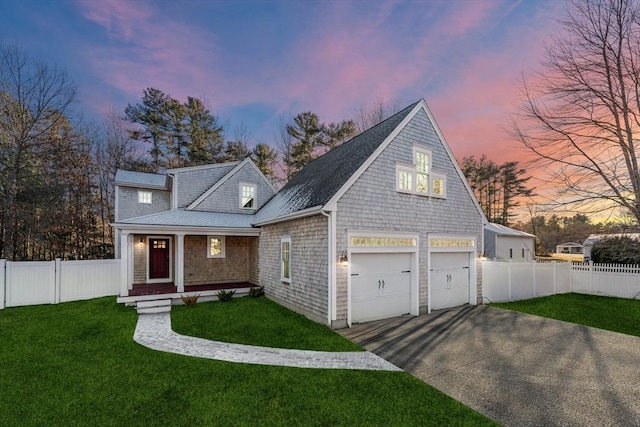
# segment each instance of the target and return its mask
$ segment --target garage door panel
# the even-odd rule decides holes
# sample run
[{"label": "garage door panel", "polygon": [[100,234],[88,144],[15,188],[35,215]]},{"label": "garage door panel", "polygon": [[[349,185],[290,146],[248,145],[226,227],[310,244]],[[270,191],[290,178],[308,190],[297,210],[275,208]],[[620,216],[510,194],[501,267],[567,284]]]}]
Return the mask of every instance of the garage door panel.
[{"label": "garage door panel", "polygon": [[430,289],[431,301],[431,309],[436,310],[454,307],[469,303],[470,285],[469,252],[456,252],[452,253],[431,253]]},{"label": "garage door panel", "polygon": [[351,310],[352,322],[361,322],[387,318],[409,313],[411,304],[411,254],[396,253],[392,254],[352,254],[351,301]]}]

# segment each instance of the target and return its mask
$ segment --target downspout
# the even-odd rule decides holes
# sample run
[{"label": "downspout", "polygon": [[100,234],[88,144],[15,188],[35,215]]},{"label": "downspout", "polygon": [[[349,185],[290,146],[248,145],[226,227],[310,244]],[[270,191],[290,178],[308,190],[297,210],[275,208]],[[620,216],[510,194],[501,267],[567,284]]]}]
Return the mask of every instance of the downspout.
[{"label": "downspout", "polygon": [[335,230],[336,226],[332,211],[327,211],[321,210],[320,213],[328,218],[328,290],[327,313],[328,326],[332,328],[332,323],[334,316],[334,306],[335,302],[334,300],[336,281],[336,265]]}]

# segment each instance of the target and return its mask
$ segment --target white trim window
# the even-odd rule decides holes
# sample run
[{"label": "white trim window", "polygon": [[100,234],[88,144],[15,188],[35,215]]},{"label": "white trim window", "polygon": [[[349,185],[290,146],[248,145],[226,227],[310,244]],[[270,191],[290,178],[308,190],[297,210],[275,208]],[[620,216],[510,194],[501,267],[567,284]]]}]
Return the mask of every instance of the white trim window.
[{"label": "white trim window", "polygon": [[397,187],[397,191],[402,192],[413,193],[413,184],[414,172],[412,166],[401,165],[396,165]]},{"label": "white trim window", "polygon": [[152,204],[152,192],[150,191],[145,191],[139,190],[138,193],[138,203],[143,204]]},{"label": "white trim window", "polygon": [[291,238],[287,236],[281,238],[280,250],[281,268],[281,281],[288,283],[291,283]]},{"label": "white trim window", "polygon": [[240,199],[240,208],[247,209],[256,210],[256,203],[257,185],[254,183],[245,183],[241,182],[239,187]]},{"label": "white trim window", "polygon": [[415,192],[419,194],[429,194],[429,178],[431,159],[431,151],[414,146],[414,159],[416,182]]},{"label": "white trim window", "polygon": [[431,194],[433,197],[446,198],[446,176],[443,174],[433,173],[431,183]]},{"label": "white trim window", "polygon": [[413,146],[413,165],[398,163],[396,165],[396,187],[397,191],[407,193],[440,198],[446,198],[446,175],[432,171],[432,152],[422,147]]},{"label": "white trim window", "polygon": [[208,236],[207,243],[207,258],[225,258],[225,236]]}]

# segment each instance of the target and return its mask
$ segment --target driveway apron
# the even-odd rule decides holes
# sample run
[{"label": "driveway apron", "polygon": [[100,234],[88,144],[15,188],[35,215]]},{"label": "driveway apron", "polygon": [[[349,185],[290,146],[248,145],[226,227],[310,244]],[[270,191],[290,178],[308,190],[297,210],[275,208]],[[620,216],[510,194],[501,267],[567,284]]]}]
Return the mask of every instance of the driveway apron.
[{"label": "driveway apron", "polygon": [[416,317],[404,317],[355,325],[340,332],[346,337],[454,398],[505,426],[640,426],[640,338],[521,313],[485,306],[466,306]]}]

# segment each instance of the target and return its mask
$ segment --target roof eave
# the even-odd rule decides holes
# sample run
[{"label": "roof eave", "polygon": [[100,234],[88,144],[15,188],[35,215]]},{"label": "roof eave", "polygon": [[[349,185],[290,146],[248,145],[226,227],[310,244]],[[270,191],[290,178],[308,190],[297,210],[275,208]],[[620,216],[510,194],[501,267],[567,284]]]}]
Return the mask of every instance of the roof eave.
[{"label": "roof eave", "polygon": [[320,205],[298,211],[293,213],[272,218],[262,221],[256,222],[252,225],[259,227],[273,224],[302,218],[316,215],[320,214],[323,209],[323,205]]}]

